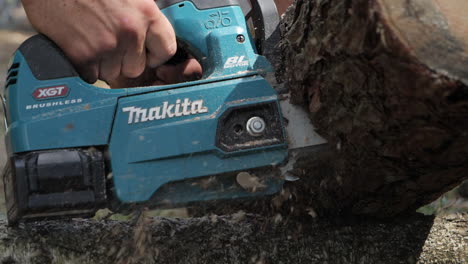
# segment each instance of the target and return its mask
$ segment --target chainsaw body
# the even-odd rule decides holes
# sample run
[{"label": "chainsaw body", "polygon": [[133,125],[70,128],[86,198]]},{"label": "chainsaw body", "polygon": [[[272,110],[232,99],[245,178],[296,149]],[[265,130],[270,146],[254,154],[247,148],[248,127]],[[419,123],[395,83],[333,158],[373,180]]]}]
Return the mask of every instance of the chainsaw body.
[{"label": "chainsaw body", "polygon": [[[284,180],[277,168],[287,163],[288,145],[277,91],[260,75],[271,70],[266,58],[259,55],[239,3],[233,0],[219,1],[185,1],[169,0],[157,2],[163,12],[171,22],[179,40],[201,62],[204,72],[202,80],[173,85],[120,89],[102,89],[84,82],[58,48],[44,36],[38,35],[24,42],[14,56],[8,72],[7,83],[3,93],[7,128],[5,140],[9,161],[3,175],[9,223],[15,223],[19,220],[60,217],[91,216],[100,208],[111,207],[117,211],[130,206],[141,205],[149,207],[172,206],[212,200],[243,198],[272,194],[280,190]],[[243,188],[236,181],[236,174],[247,171],[259,177],[262,187],[254,191]]]}]

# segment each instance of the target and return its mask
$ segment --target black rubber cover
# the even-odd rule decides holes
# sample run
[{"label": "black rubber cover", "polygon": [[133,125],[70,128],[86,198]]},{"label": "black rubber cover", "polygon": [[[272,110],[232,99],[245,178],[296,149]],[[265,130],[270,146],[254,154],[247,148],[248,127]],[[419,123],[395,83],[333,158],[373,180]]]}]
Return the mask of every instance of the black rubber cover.
[{"label": "black rubber cover", "polygon": [[74,149],[70,150],[59,150],[34,152],[13,156],[3,175],[6,199],[8,221],[11,226],[21,220],[32,220],[46,218],[57,218],[93,215],[99,209],[105,207],[107,198],[106,192],[104,156],[100,151],[94,149],[84,150]]},{"label": "black rubber cover", "polygon": [[167,8],[165,7],[171,6],[178,3],[188,1],[192,2],[199,10],[227,6],[231,6],[240,5],[238,0],[186,0],[158,0],[156,3],[160,9]]},{"label": "black rubber cover", "polygon": [[19,50],[26,60],[32,72],[36,79],[41,80],[59,79],[60,78],[79,76],[72,65],[58,46],[45,36],[40,34],[32,37],[25,41],[19,48]]}]

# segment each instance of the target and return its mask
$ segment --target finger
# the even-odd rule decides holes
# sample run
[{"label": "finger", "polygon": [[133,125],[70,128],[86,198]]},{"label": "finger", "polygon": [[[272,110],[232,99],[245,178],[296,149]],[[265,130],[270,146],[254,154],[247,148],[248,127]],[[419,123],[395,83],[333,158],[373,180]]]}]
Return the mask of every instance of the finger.
[{"label": "finger", "polygon": [[191,58],[186,61],[186,62],[179,66],[181,70],[183,78],[186,81],[192,81],[201,79],[202,75],[203,72],[202,67],[200,64],[196,59]]},{"label": "finger", "polygon": [[161,80],[166,83],[170,83],[169,84],[182,82],[182,76],[177,65],[163,65],[158,67],[157,66],[156,73],[157,79]]},{"label": "finger", "polygon": [[202,76],[202,68],[198,61],[192,58],[185,61],[184,63],[173,66],[174,65],[165,65],[158,67],[156,72],[157,78],[167,83],[177,83],[186,81],[190,81],[199,80]]},{"label": "finger", "polygon": [[120,46],[124,49],[124,52],[121,69],[122,75],[129,78],[135,78],[141,75],[145,69],[146,60],[145,37],[145,33],[138,29],[143,27],[135,23],[139,22],[135,21],[127,20],[125,25],[125,29],[122,33]]},{"label": "finger", "polygon": [[99,63],[88,63],[90,64],[85,64],[77,65],[77,70],[81,78],[85,81],[91,84],[95,83],[98,79],[99,75]]},{"label": "finger", "polygon": [[107,82],[108,83],[113,80],[117,79],[121,74],[122,56],[121,54],[114,53],[103,57],[100,64],[99,75],[99,79],[100,79]]},{"label": "finger", "polygon": [[127,78],[121,75],[120,77],[110,82],[109,85],[113,88],[127,88],[138,87],[154,85],[158,85],[165,84],[161,82],[163,81],[158,80],[157,78],[155,69],[154,69],[147,67],[141,75],[136,78]]},{"label": "finger", "polygon": [[146,60],[146,55],[144,51],[143,52],[132,50],[132,48],[128,49],[123,58],[122,69],[122,74],[127,77],[131,78],[135,78],[142,74],[145,68]]},{"label": "finger", "polygon": [[153,68],[161,65],[172,57],[176,52],[177,48],[177,44],[174,30],[173,30],[172,26],[166,17],[162,13],[158,8],[155,14],[155,18],[149,27],[146,37],[145,45],[148,52],[147,55],[147,60],[146,62],[148,66]]}]

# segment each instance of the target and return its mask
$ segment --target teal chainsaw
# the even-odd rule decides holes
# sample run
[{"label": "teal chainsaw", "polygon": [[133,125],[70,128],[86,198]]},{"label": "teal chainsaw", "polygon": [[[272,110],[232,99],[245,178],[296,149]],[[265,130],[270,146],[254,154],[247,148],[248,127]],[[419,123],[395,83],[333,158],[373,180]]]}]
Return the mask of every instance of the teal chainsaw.
[{"label": "teal chainsaw", "polygon": [[105,89],[96,87],[83,81],[58,47],[43,35],[37,35],[24,42],[15,53],[8,71],[8,76],[2,95],[5,117],[5,143],[9,160],[3,174],[8,220],[11,225],[19,221],[71,217],[90,217],[101,208],[110,208],[117,212],[140,206],[152,208],[172,207],[216,200],[244,199],[274,194],[280,191],[285,180],[294,178],[290,173],[297,155],[326,143],[314,130],[305,111],[289,103],[287,90],[276,87],[266,80],[272,68],[267,57],[278,40],[279,17],[273,0],[242,1],[238,0],[205,1],[201,0],[164,0],[156,2],[174,27],[178,40],[202,64],[203,76],[200,80],[172,85],[117,89]]}]

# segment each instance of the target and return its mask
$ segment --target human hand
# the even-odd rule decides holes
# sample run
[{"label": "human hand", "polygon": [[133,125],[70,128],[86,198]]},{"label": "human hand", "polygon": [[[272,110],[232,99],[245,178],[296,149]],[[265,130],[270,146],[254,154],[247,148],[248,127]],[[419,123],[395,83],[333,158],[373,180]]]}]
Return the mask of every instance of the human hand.
[{"label": "human hand", "polygon": [[[175,34],[170,23],[157,6],[153,0],[98,0],[94,1],[84,0],[22,0],[25,10],[32,25],[40,32],[46,35],[60,47],[71,61],[83,79],[91,83],[99,79],[109,82],[117,79],[128,78],[135,78],[142,75],[147,67],[153,68],[161,65],[172,57],[176,52],[177,48]],[[165,71],[163,67],[160,71]]]},{"label": "human hand", "polygon": [[164,85],[197,80],[201,78],[202,74],[202,68],[198,61],[190,57],[175,65],[163,65],[156,68],[155,69],[147,67],[143,73],[136,78],[132,78],[120,77],[109,82],[110,88],[125,88],[158,85]]}]

